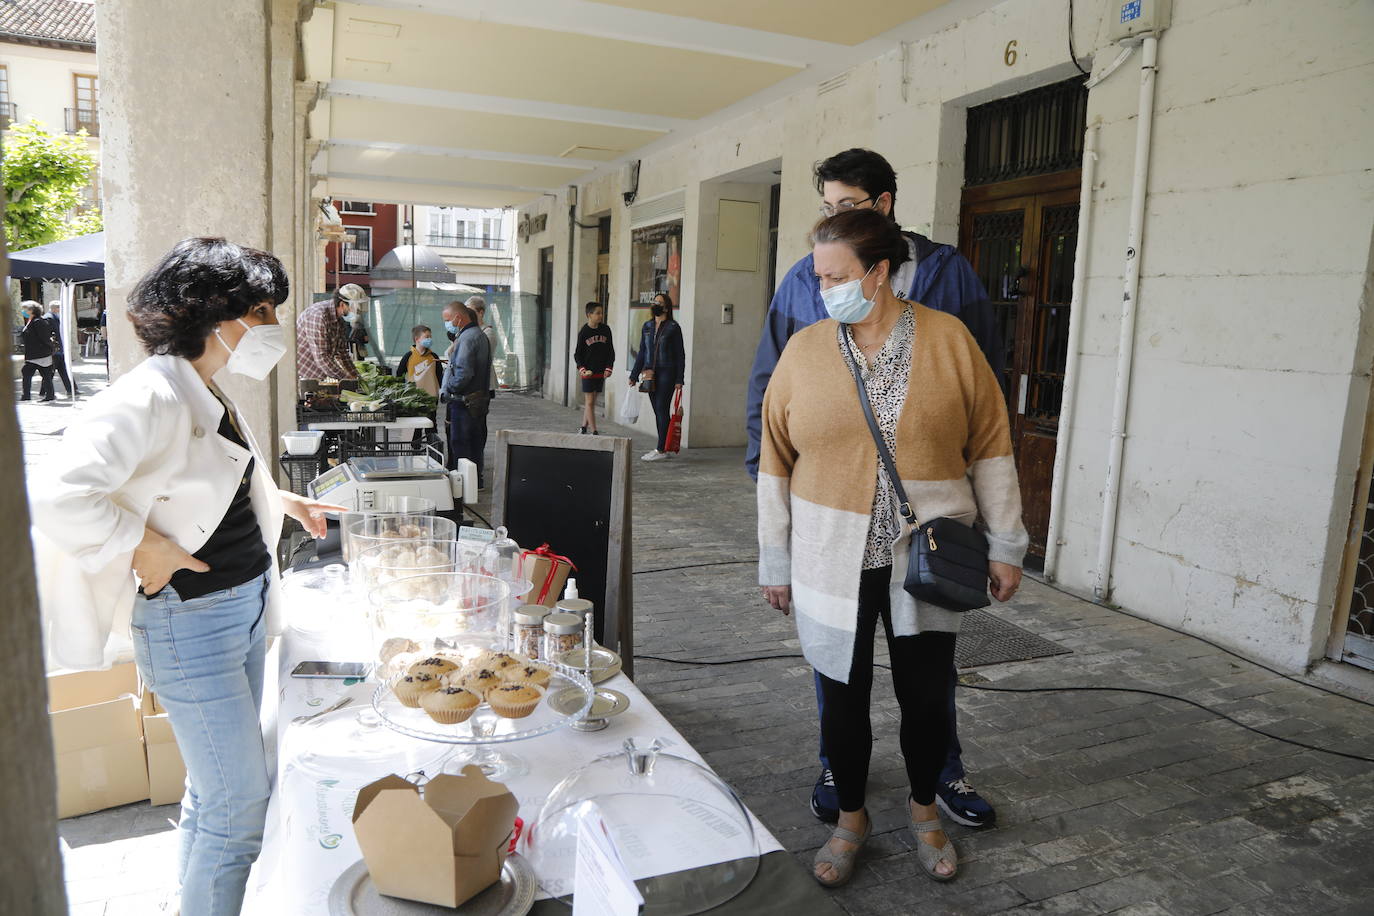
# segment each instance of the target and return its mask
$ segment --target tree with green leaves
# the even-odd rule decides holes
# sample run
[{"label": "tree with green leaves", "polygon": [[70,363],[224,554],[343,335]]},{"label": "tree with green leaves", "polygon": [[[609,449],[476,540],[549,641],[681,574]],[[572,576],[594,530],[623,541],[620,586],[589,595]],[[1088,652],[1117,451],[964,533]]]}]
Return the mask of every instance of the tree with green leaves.
[{"label": "tree with green leaves", "polygon": [[89,183],[97,164],[97,156],[90,148],[84,130],[77,134],[53,134],[39,121],[32,120],[9,129],[0,163],[0,173],[6,198],[4,228],[8,250],[16,251],[97,231],[102,228],[99,210],[78,211],[82,191]]}]

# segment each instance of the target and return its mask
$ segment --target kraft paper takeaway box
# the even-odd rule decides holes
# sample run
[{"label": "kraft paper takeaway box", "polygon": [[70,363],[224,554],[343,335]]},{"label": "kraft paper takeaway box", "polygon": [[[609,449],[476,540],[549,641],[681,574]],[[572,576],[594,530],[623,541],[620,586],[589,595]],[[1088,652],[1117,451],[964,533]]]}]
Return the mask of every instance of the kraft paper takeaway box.
[{"label": "kraft paper takeaway box", "polygon": [[455,908],[498,881],[513,832],[519,802],[503,785],[487,779],[476,766],[466,766],[462,775],[442,774],[431,779],[422,789],[394,774],[364,786],[358,794],[353,815],[355,833],[374,885],[381,894]]}]

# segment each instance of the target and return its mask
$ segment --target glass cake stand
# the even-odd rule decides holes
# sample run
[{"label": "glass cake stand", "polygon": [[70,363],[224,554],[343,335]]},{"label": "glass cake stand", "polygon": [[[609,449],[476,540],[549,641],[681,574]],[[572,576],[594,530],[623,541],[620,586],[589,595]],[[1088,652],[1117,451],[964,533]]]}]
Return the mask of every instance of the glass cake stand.
[{"label": "glass cake stand", "polygon": [[569,726],[586,716],[593,702],[595,688],[580,671],[565,665],[547,662],[533,662],[553,672],[549,684],[536,709],[526,717],[514,719],[499,716],[484,701],[467,721],[452,725],[435,722],[420,708],[406,707],[395,695],[393,687],[405,673],[399,672],[381,682],[373,693],[372,706],[383,725],[401,734],[426,741],[462,746],[468,750],[450,757],[443,765],[442,772],[461,773],[464,766],[477,765],[488,778],[501,781],[528,773],[529,766],[522,758],[503,749],[512,743],[539,737]]}]

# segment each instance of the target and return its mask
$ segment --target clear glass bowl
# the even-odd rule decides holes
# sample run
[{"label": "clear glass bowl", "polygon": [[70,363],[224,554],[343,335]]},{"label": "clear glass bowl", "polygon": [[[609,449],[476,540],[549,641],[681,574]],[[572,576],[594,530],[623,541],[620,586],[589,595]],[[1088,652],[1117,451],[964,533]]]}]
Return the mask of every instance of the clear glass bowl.
[{"label": "clear glass bowl", "polygon": [[421,538],[390,540],[371,546],[357,553],[349,569],[350,580],[365,594],[369,594],[376,587],[396,579],[423,574],[461,572],[458,541]]},{"label": "clear glass bowl", "polygon": [[630,873],[645,900],[644,916],[688,916],[714,908],[743,892],[758,871],[759,849],[750,816],[734,792],[710,770],[681,756],[665,753],[660,739],[630,738],[617,753],[604,755],[568,775],[553,789],[535,821],[522,837],[521,852],[530,859],[544,891],[566,903],[571,903],[579,821],[600,815]]},{"label": "clear glass bowl", "polygon": [[368,594],[372,612],[378,679],[384,680],[403,670],[415,660],[438,650],[499,647],[504,644],[501,622],[510,598],[510,585],[498,579],[469,573],[439,572],[399,578],[373,588]]}]

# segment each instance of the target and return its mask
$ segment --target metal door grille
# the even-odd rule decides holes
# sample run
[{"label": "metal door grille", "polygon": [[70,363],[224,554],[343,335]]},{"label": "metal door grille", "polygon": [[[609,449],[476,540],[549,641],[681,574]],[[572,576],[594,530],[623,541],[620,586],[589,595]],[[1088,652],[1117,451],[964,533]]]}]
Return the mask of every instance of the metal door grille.
[{"label": "metal door grille", "polygon": [[1367,502],[1358,563],[1356,571],[1343,657],[1345,661],[1364,667],[1374,669],[1374,485]]},{"label": "metal door grille", "polygon": [[[1004,353],[1009,357],[1014,353],[1016,344],[1018,303],[1016,286],[1022,258],[1021,252],[1025,211],[1018,209],[976,215],[973,220],[974,267],[984,287],[989,292]],[[1004,392],[1012,391],[1011,379],[1012,367],[1008,358],[1001,381]]]},{"label": "metal door grille", "polygon": [[968,110],[965,186],[975,186],[1067,170],[1080,166],[1082,156],[1083,126],[1086,122],[1087,93],[1083,77],[1070,80],[972,108]]},{"label": "metal door grille", "polygon": [[1041,241],[1043,248],[1040,260],[1045,277],[1041,296],[1035,307],[1031,362],[1028,384],[1026,415],[1028,420],[1052,430],[1056,428],[1062,405],[1072,284],[1077,241],[1078,205],[1045,207],[1042,218]]}]

